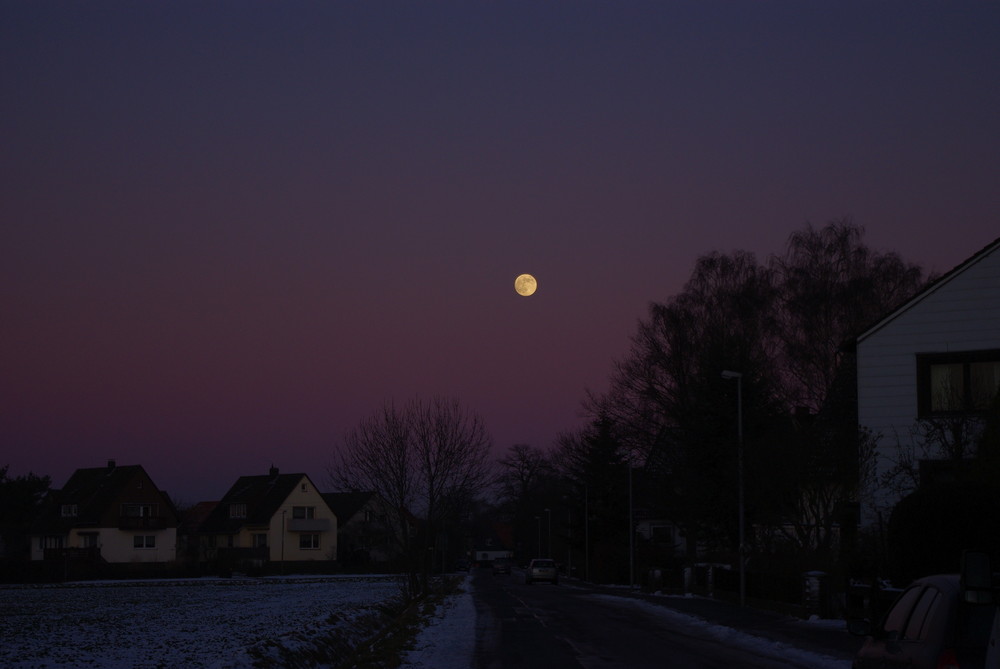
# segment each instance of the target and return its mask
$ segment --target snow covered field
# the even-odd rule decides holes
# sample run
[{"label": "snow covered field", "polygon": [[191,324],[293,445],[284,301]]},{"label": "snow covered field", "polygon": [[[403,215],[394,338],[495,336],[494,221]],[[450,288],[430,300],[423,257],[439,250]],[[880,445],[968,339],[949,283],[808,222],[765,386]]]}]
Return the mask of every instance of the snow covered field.
[{"label": "snow covered field", "polygon": [[[362,577],[308,577],[76,583],[54,586],[0,586],[0,668],[94,667],[111,669],[192,667],[211,669],[247,669],[259,661],[283,667],[282,652],[311,650],[334,629],[338,636],[355,641],[370,636],[369,619],[379,604],[398,596],[401,587],[395,577],[370,576]],[[448,598],[430,618],[403,659],[403,669],[468,669],[474,663],[476,618],[471,578],[465,577],[461,592]],[[786,660],[817,669],[847,669],[851,662],[793,648],[695,618],[661,606],[620,596],[593,594],[611,605],[662,618],[665,624],[745,650],[757,656]]]},{"label": "snow covered field", "polygon": [[377,605],[398,595],[401,587],[395,577],[315,577],[247,579],[211,579],[164,581],[95,582],[38,586],[0,586],[0,668],[95,667],[107,669],[142,667],[242,668],[252,666],[255,657],[279,659],[282,650],[306,649],[315,639],[335,628],[345,635],[356,634]]}]

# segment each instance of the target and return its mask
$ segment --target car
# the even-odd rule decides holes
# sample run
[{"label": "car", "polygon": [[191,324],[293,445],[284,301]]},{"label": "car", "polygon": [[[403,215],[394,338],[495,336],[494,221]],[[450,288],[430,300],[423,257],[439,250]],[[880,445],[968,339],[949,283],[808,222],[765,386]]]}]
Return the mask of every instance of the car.
[{"label": "car", "polygon": [[935,575],[917,579],[902,592],[876,627],[869,621],[851,621],[848,628],[853,634],[867,636],[852,665],[854,669],[872,669],[876,667],[907,667],[913,669],[984,669],[997,609],[991,583],[992,575],[988,570],[977,579],[967,573]]},{"label": "car", "polygon": [[538,581],[545,581],[557,585],[558,583],[558,571],[555,561],[551,559],[539,559],[532,559],[526,571],[525,579],[527,584],[531,584]]},{"label": "car", "polygon": [[492,563],[492,571],[493,575],[502,574],[510,575],[511,571],[511,560],[508,558],[495,558]]}]

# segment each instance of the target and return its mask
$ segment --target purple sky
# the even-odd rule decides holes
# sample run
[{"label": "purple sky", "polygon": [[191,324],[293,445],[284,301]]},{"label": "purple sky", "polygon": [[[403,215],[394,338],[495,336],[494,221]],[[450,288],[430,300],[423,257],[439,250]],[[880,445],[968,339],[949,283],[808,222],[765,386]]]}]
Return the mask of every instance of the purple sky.
[{"label": "purple sky", "polygon": [[[547,448],[560,431],[577,429],[586,388],[600,392],[648,303],[679,293],[698,256],[714,250],[779,254],[792,231],[847,215],[867,229],[867,244],[943,273],[1000,235],[1000,3],[691,2],[213,2],[0,2],[0,465],[51,476],[58,488],[77,467],[142,463],[158,485],[185,502],[219,498],[239,475],[304,470],[321,486],[343,433],[390,398],[453,396],[486,419],[499,453],[516,442]],[[539,291],[528,299],[515,294],[512,281],[523,271],[537,276]]]}]

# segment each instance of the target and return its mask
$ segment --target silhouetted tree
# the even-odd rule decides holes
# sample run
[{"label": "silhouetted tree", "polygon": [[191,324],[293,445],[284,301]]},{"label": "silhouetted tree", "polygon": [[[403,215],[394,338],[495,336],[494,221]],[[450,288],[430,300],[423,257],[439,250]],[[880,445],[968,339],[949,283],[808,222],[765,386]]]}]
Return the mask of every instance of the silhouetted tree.
[{"label": "silhouetted tree", "polygon": [[742,373],[747,522],[767,524],[796,544],[828,547],[832,528],[846,501],[854,497],[872,444],[858,439],[852,356],[844,345],[923,286],[921,268],[903,262],[896,254],[874,252],[863,244],[863,229],[841,219],[815,231],[811,226],[790,236],[786,252],[762,267],[749,252],[701,256],[683,292],[664,303],[651,304],[648,317],[640,322],[628,354],[616,364],[608,393],[589,400],[591,414],[607,416],[630,448],[650,455],[670,481],[670,513],[691,538],[707,542],[728,540],[735,547],[736,501],[736,385],[719,377],[724,369]]},{"label": "silhouetted tree", "polygon": [[[491,472],[489,458],[491,443],[484,421],[476,414],[463,408],[456,400],[435,398],[428,402],[416,398],[400,409],[390,402],[346,434],[339,455],[339,463],[329,470],[331,480],[342,489],[370,490],[378,493],[394,513],[398,544],[402,555],[407,559],[413,588],[417,586],[416,576],[421,564],[426,588],[427,557],[440,522],[459,513],[458,504],[474,499],[489,483]],[[416,517],[420,519],[421,550],[415,550],[413,521]]]},{"label": "silhouetted tree", "polygon": [[853,364],[845,345],[922,288],[925,282],[922,269],[917,265],[905,262],[895,253],[874,251],[863,243],[864,229],[844,217],[815,230],[810,224],[789,237],[785,254],[771,257],[770,266],[778,289],[775,315],[782,353],[781,367],[790,404],[807,407],[814,413],[822,409],[846,359],[848,364]]},{"label": "silhouetted tree", "polygon": [[[727,369],[741,372],[745,440],[748,466],[752,460],[767,461],[760,445],[754,446],[779,410],[780,385],[777,378],[773,309],[775,289],[770,271],[758,264],[752,254],[738,252],[731,255],[711,254],[700,258],[683,292],[664,304],[651,304],[648,318],[640,322],[628,355],[616,365],[609,391],[593,408],[616,424],[623,439],[646,460],[656,460],[673,481],[670,513],[689,538],[715,543],[729,539],[729,546],[735,549],[737,517],[737,389],[735,383],[720,376]],[[653,448],[665,451],[651,455]]]},{"label": "silhouetted tree", "polygon": [[15,571],[15,565],[27,561],[29,554],[28,536],[31,524],[41,503],[49,489],[51,482],[49,476],[38,476],[32,473],[11,478],[8,474],[9,464],[0,469],[0,561],[8,566],[3,571],[10,575]]},{"label": "silhouetted tree", "polygon": [[534,555],[537,534],[536,517],[546,508],[552,508],[560,499],[561,483],[549,455],[540,449],[524,444],[514,444],[498,462],[496,485],[499,497],[499,509],[511,523],[514,530],[515,545],[520,548],[520,558],[526,559],[528,551]]}]

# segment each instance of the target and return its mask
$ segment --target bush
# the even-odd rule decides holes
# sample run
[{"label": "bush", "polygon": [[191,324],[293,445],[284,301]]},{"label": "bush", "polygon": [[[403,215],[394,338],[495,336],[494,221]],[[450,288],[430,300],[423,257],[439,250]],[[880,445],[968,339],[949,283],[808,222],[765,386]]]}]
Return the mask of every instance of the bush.
[{"label": "bush", "polygon": [[899,502],[894,509],[890,518],[887,535],[891,577],[902,584],[925,575],[937,573],[955,573],[959,571],[962,552],[967,549],[987,552],[996,565],[1000,552],[1000,485],[990,482],[965,482],[939,485],[916,491]]}]

